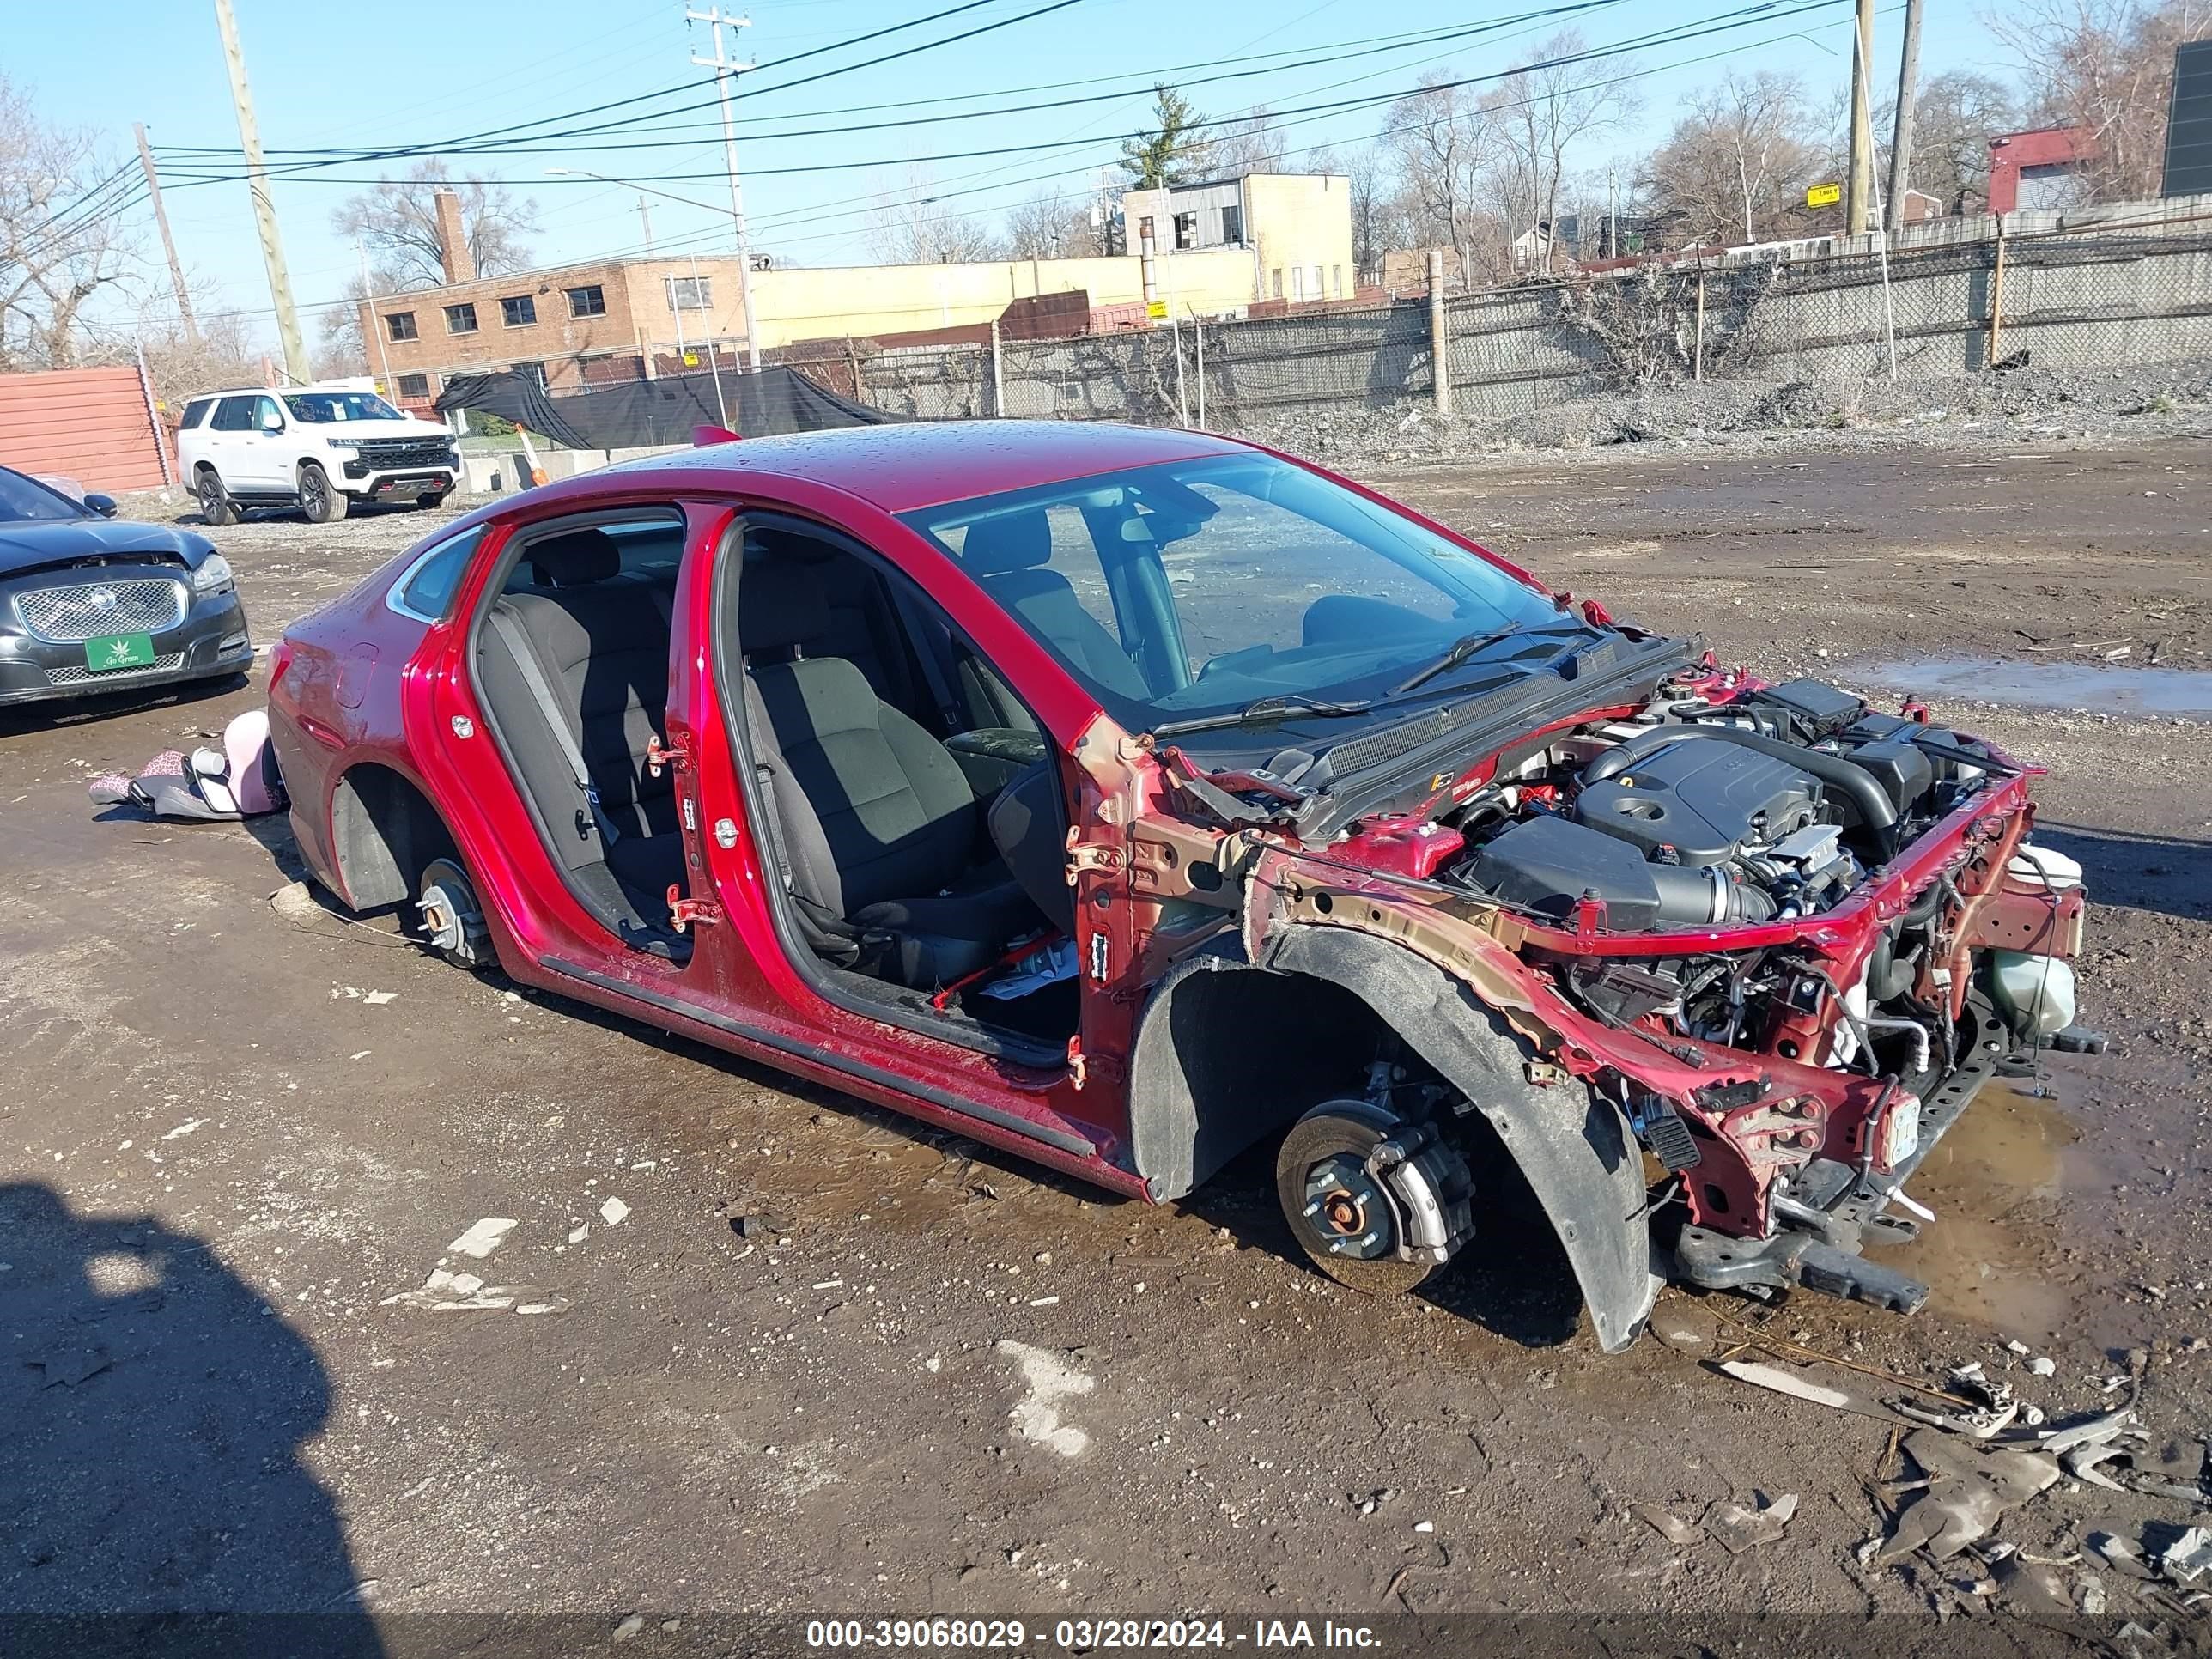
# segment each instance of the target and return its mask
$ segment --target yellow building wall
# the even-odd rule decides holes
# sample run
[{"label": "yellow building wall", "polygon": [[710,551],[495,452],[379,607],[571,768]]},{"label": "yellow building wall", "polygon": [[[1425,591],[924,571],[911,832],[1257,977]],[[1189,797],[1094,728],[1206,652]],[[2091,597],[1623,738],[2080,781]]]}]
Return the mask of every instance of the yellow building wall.
[{"label": "yellow building wall", "polygon": [[[763,349],[808,340],[871,337],[992,322],[1012,301],[1071,290],[1085,290],[1093,308],[1137,304],[1143,301],[1141,259],[1131,256],[911,265],[772,270],[753,273],[753,299]],[[737,342],[744,333],[738,270],[734,258],[691,260],[639,261],[623,266],[631,314],[648,346],[673,349],[679,323],[686,345]],[[1222,249],[1160,257],[1156,273],[1157,298],[1170,301],[1177,316],[1207,315],[1244,307],[1253,296],[1252,256],[1249,250]],[[665,279],[696,275],[709,282],[712,302],[709,312],[671,312]]]},{"label": "yellow building wall", "polygon": [[[1092,308],[1139,303],[1144,299],[1140,259],[1131,257],[775,270],[754,275],[754,298],[764,349],[814,338],[871,336],[991,322],[1013,301],[1077,289],[1086,291]],[[1251,297],[1250,256],[1241,250],[1216,250],[1161,258],[1157,276],[1158,298],[1173,298],[1179,315],[1241,308]]]},{"label": "yellow building wall", "polygon": [[[1349,297],[1356,285],[1351,224],[1349,180],[1334,175],[1254,174],[1243,179],[1248,234],[1257,252],[1259,298],[1315,299]],[[1301,268],[1306,272],[1303,294],[1292,273]]]}]

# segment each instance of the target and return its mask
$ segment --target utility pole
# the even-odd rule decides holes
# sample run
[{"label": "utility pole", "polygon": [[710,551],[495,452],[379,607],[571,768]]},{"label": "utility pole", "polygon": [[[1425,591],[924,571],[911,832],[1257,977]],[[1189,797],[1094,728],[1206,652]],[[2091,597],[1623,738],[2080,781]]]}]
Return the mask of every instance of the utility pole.
[{"label": "utility pole", "polygon": [[737,76],[755,67],[751,62],[738,63],[725,54],[722,30],[726,25],[733,30],[750,27],[750,17],[726,15],[718,5],[703,11],[686,9],[686,21],[709,24],[713,42],[712,58],[691,54],[692,64],[715,70],[739,273],[749,367],[757,371],[760,365],[760,348],[753,303],[750,263],[734,128],[732,94]]},{"label": "utility pole", "polygon": [[167,216],[156,172],[143,123],[134,123],[134,132],[156,223],[172,278],[173,287],[187,340],[196,350],[200,345],[201,338]]},{"label": "utility pole", "polygon": [[364,366],[367,366],[367,336],[373,335],[382,368],[384,390],[388,399],[396,403],[399,394],[390,368],[385,329],[375,312],[374,289],[364,244],[357,240],[356,248],[360,264],[360,275],[367,314],[367,325],[364,340]]},{"label": "utility pole", "polygon": [[638,198],[637,205],[641,218],[645,252],[649,256],[653,252],[653,240],[647,201],[644,194],[641,193]]},{"label": "utility pole", "polygon": [[1850,95],[1850,123],[1846,198],[1846,230],[1849,234],[1862,234],[1869,229],[1872,168],[1869,93],[1875,0],[1857,0]]},{"label": "utility pole", "polygon": [[1906,0],[1897,102],[1887,185],[1887,214],[1888,227],[1893,231],[1904,228],[1905,200],[1909,185],[1909,169],[1912,150],[1918,43],[1923,0]]},{"label": "utility pole", "polygon": [[246,73],[230,0],[213,0],[231,85],[252,203],[265,264],[287,373],[295,383],[306,384],[312,379],[311,368],[301,336],[269,188]]}]

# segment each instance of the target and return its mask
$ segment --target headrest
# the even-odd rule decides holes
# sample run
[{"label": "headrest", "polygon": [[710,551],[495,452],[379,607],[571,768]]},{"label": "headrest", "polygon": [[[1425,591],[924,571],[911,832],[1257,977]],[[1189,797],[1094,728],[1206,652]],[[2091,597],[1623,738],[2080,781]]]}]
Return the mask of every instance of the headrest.
[{"label": "headrest", "polygon": [[746,562],[742,574],[738,600],[740,638],[745,652],[780,650],[823,638],[829,630],[831,615],[822,582],[823,567],[818,563],[770,560]]},{"label": "headrest", "polygon": [[563,588],[577,586],[611,579],[619,573],[621,563],[619,545],[602,529],[589,527],[568,532],[531,544],[527,550],[538,585]]},{"label": "headrest", "polygon": [[1044,508],[1036,507],[979,520],[969,526],[959,560],[964,568],[975,577],[986,577],[1044,565],[1049,561],[1052,550],[1050,526]]}]

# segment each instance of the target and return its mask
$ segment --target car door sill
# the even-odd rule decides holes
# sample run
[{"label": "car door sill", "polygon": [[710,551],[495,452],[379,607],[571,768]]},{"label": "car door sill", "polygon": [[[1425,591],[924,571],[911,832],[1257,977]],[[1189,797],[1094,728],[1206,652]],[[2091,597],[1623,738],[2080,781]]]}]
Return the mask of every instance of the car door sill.
[{"label": "car door sill", "polygon": [[538,958],[539,965],[556,974],[706,1025],[773,1051],[825,1066],[855,1079],[923,1099],[942,1109],[1052,1146],[1060,1151],[1085,1158],[1097,1156],[1095,1143],[1073,1133],[1036,1123],[1016,1114],[974,1102],[954,1092],[790,1039],[677,997],[550,956]]}]

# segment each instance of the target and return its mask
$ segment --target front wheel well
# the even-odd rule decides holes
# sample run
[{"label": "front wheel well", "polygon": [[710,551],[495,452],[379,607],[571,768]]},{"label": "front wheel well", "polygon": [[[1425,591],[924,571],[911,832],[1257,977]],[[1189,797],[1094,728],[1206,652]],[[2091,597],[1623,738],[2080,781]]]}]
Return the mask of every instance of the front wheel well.
[{"label": "front wheel well", "polygon": [[1370,1066],[1394,1035],[1377,1013],[1346,987],[1313,975],[1261,970],[1228,957],[1200,957],[1186,963],[1160,984],[1146,1012],[1133,1057],[1130,1094],[1132,1153],[1157,1199],[1179,1197],[1207,1180],[1245,1148],[1284,1128],[1320,1101],[1364,1094]]},{"label": "front wheel well", "polygon": [[407,902],[415,896],[417,877],[434,858],[461,859],[456,842],[433,804],[414,783],[396,770],[373,762],[350,768],[337,781],[331,801],[332,851],[346,897],[355,909],[365,911]]}]

